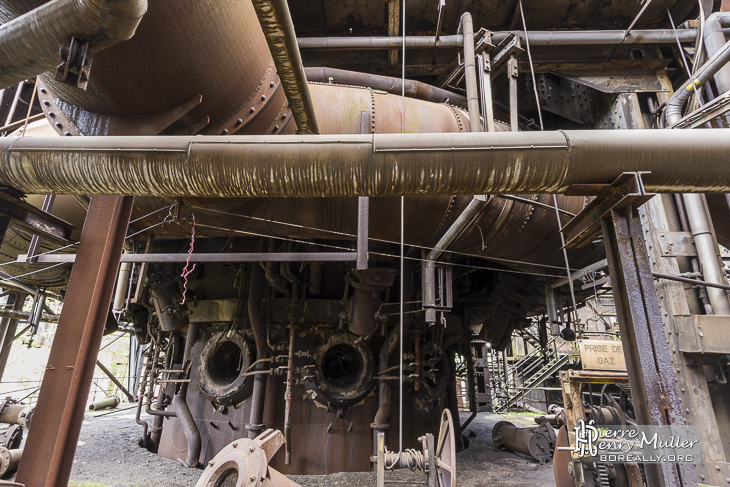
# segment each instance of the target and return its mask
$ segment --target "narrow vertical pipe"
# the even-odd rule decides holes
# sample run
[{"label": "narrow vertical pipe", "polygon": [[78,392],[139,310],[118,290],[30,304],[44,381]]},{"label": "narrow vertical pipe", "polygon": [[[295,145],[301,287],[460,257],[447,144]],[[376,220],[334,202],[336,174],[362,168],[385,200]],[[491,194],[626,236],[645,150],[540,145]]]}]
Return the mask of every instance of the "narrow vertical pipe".
[{"label": "narrow vertical pipe", "polygon": [[288,355],[287,372],[285,398],[285,417],[284,426],[285,448],[285,465],[291,465],[291,437],[290,433],[291,413],[291,405],[293,378],[294,345],[295,341],[295,327],[292,323],[290,326],[290,335]]},{"label": "narrow vertical pipe", "polygon": [[[266,328],[261,311],[262,303],[266,286],[261,266],[255,263],[252,265],[248,304],[248,312],[257,352],[256,358],[259,363],[255,370],[263,373],[266,363],[260,359],[268,357],[269,350],[266,340]],[[248,437],[252,439],[258,435],[263,419],[267,374],[259,373],[254,376],[254,384],[251,402],[251,407],[248,428]]]},{"label": "narrow vertical pipe", "polygon": [[[718,256],[718,248],[712,230],[712,224],[708,217],[705,207],[703,194],[692,193],[683,195],[687,215],[697,251],[702,268],[704,281],[719,284],[727,284]],[[716,315],[730,315],[730,303],[726,291],[722,289],[707,287],[708,298]]]},{"label": "narrow vertical pipe", "polygon": [[477,89],[477,81],[475,63],[475,51],[473,25],[472,17],[469,12],[465,12],[461,18],[461,27],[463,35],[464,53],[464,62],[467,102],[468,110],[470,118],[470,128],[472,132],[481,132],[481,127],[479,112],[479,99]]}]

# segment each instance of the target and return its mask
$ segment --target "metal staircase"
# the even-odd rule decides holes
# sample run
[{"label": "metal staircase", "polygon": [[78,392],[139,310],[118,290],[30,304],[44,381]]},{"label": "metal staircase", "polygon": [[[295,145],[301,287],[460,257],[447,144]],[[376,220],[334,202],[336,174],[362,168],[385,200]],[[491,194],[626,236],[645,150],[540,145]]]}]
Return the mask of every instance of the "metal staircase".
[{"label": "metal staircase", "polygon": [[513,406],[527,394],[531,391],[541,386],[544,381],[552,376],[570,360],[570,355],[564,351],[559,351],[556,342],[560,337],[552,337],[544,347],[540,347],[536,338],[528,332],[523,332],[530,336],[525,337],[522,332],[515,332],[529,342],[536,341],[538,345],[518,361],[511,365],[506,364],[503,355],[488,348],[485,358],[481,362],[485,369],[485,375],[488,379],[491,411],[502,412]]},{"label": "metal staircase", "polygon": [[517,403],[524,395],[540,386],[543,382],[552,376],[564,366],[570,359],[570,354],[561,354],[553,352],[550,355],[548,362],[546,363],[519,386],[514,388],[509,395],[498,403],[494,408],[494,412],[502,412],[506,410]]}]

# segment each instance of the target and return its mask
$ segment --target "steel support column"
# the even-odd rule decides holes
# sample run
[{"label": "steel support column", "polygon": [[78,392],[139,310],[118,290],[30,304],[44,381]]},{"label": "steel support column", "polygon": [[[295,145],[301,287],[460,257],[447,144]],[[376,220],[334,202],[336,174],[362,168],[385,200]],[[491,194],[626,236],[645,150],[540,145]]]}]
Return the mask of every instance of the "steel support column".
[{"label": "steel support column", "polygon": [[[573,246],[580,246],[590,241],[600,225],[602,231],[631,388],[638,424],[649,425],[685,424],[680,405],[677,382],[672,364],[659,305],[637,208],[653,196],[645,192],[640,174],[626,172],[563,228]],[[645,464],[648,485],[673,487],[697,485],[694,469],[690,464]]]},{"label": "steel support column", "polygon": [[[0,380],[2,379],[12,344],[12,340],[16,331],[19,318],[9,317],[0,318]],[[8,306],[7,310],[18,311],[22,310],[25,294],[14,292],[8,296],[7,304]]]},{"label": "steel support column", "polygon": [[92,199],[83,229],[78,253],[80,265],[74,266],[70,279],[57,333],[49,357],[34,418],[34,427],[29,434],[26,451],[18,470],[17,481],[28,487],[65,486],[68,482],[101,340],[110,305],[123,244],[134,200],[133,197],[96,196]]}]

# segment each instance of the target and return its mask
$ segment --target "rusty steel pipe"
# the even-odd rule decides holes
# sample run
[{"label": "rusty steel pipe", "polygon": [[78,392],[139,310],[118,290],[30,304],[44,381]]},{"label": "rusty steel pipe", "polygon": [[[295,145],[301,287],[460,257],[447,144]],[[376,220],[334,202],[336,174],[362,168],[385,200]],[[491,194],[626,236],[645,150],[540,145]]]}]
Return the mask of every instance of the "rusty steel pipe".
[{"label": "rusty steel pipe", "polygon": [[108,369],[97,359],[96,364],[103,373],[114,383],[127,398],[129,402],[134,401],[134,397],[120,381],[114,376],[112,372]]},{"label": "rusty steel pipe", "polygon": [[[324,67],[307,67],[305,73],[308,81],[313,82],[327,83],[331,81],[336,84],[355,85],[364,86],[401,96],[403,88],[403,81],[399,78]],[[467,108],[466,98],[462,95],[418,81],[410,80],[405,80],[405,96],[437,103],[447,102],[458,107]]]},{"label": "rusty steel pipe", "polygon": [[0,26],[0,86],[5,87],[56,68],[59,56],[59,47],[67,43],[73,36],[88,42],[92,51],[100,51],[131,38],[147,9],[147,0],[54,0]]},{"label": "rusty steel pipe", "polygon": [[[181,386],[179,392],[174,397],[172,403],[173,408],[185,434],[187,445],[187,457],[185,463],[190,467],[194,468],[198,466],[202,445],[202,439],[187,402],[188,383],[184,382]],[[197,323],[189,323],[186,338],[183,355],[183,369],[188,371],[192,358],[192,349],[198,337],[200,325]]]},{"label": "rusty steel pipe", "polygon": [[[266,337],[266,325],[263,313],[263,305],[266,288],[265,279],[261,266],[255,263],[251,267],[250,285],[247,306],[249,320],[256,347],[256,359],[258,363],[255,370],[262,373],[266,368],[266,362],[261,360],[269,357],[269,348]],[[248,437],[253,440],[261,431],[261,426],[263,422],[267,378],[267,374],[261,373],[255,375],[252,395],[248,428]],[[260,245],[256,250],[260,250]]]},{"label": "rusty steel pipe", "polygon": [[[0,318],[6,318],[18,320],[30,320],[31,316],[30,312],[26,312],[10,309],[0,309]],[[52,315],[43,313],[41,316],[40,321],[44,323],[57,323],[59,318],[57,315]]]},{"label": "rusty steel pipe", "polygon": [[215,137],[81,137],[0,139],[0,183],[29,194],[119,194],[153,196],[250,197],[445,195],[563,193],[575,184],[607,184],[625,171],[652,171],[642,177],[648,192],[730,192],[730,173],[725,166],[730,144],[730,128],[699,131],[579,131],[430,134],[391,134],[251,137],[247,136]]},{"label": "rusty steel pipe", "polygon": [[292,113],[300,133],[320,133],[309,88],[304,71],[293,23],[286,0],[252,0],[253,5],[265,36],[286,96],[292,109]]},{"label": "rusty steel pipe", "polygon": [[[695,42],[697,35],[697,29],[679,29],[675,31],[671,29],[647,29],[645,30],[632,30],[627,35],[625,30],[586,30],[564,31],[515,31],[523,40],[527,38],[532,46],[610,45],[615,44],[675,44],[678,38],[681,43]],[[377,36],[359,37],[308,37],[298,38],[299,49],[324,50],[377,50],[401,48],[403,43],[402,37]],[[406,47],[415,49],[454,48],[463,47],[463,35],[448,35],[446,36],[406,36]],[[492,32],[493,43],[497,44],[507,37],[512,31]],[[712,19],[710,15],[704,26]]]},{"label": "rusty steel pipe", "polygon": [[289,345],[287,367],[285,398],[285,416],[284,427],[285,449],[285,465],[291,465],[291,416],[290,418],[292,399],[292,391],[294,367],[294,348],[296,327],[291,323],[290,330]]}]

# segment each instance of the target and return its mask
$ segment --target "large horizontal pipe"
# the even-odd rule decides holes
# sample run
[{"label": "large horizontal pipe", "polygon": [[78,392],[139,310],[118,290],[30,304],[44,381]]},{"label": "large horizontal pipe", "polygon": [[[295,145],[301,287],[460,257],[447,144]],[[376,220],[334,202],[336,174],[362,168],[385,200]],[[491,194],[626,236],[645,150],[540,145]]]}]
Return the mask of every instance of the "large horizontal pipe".
[{"label": "large horizontal pipe", "polygon": [[102,50],[131,38],[147,8],[147,0],[54,0],[0,26],[0,87],[5,87],[56,68],[59,57],[59,48],[70,41],[71,37],[76,37],[89,43],[92,52]]},{"label": "large horizontal pipe", "polygon": [[[624,30],[574,31],[530,31],[526,34],[522,31],[515,31],[523,39],[527,38],[532,46],[581,45],[647,44],[668,44],[677,42],[677,37],[681,43],[695,42],[697,34],[697,29],[678,29],[676,32],[670,29],[658,29],[654,30],[635,30],[626,35]],[[403,43],[402,37],[373,36],[375,37],[314,37],[298,38],[298,44],[301,49],[336,50],[375,50],[401,48]],[[406,36],[406,48],[457,48],[463,45],[463,35],[440,36],[437,41],[434,36]],[[494,32],[491,39],[495,44],[503,40],[511,32]]]},{"label": "large horizontal pipe", "polygon": [[339,135],[86,137],[28,138],[0,138],[0,184],[31,194],[99,194],[178,197],[297,197],[503,194],[563,193],[576,184],[606,184],[626,171],[651,171],[642,178],[648,192],[730,192],[730,171],[727,167],[727,155],[730,151],[730,129],[684,131],[636,130],[613,131],[601,130],[535,132]]}]

